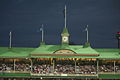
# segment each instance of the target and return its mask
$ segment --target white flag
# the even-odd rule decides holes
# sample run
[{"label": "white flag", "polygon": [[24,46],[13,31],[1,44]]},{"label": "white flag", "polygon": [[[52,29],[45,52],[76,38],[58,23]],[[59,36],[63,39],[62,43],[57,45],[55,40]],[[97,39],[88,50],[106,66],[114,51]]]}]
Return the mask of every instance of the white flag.
[{"label": "white flag", "polygon": [[9,36],[11,37],[11,32],[9,32]]},{"label": "white flag", "polygon": [[43,31],[43,23],[42,26],[40,29],[40,31]]},{"label": "white flag", "polygon": [[85,31],[88,31],[88,24],[87,27],[86,26]]},{"label": "white flag", "polygon": [[43,27],[42,28],[41,26],[40,31],[43,31]]}]

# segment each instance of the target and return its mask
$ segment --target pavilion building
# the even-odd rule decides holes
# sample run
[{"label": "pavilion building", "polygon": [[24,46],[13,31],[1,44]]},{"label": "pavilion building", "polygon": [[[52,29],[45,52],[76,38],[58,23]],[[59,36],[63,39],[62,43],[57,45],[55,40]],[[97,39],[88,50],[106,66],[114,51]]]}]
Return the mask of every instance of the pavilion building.
[{"label": "pavilion building", "polygon": [[61,44],[59,45],[48,45],[44,42],[46,41],[41,41],[40,46],[36,48],[32,48],[16,47],[10,47],[12,48],[4,47],[0,47],[0,79],[3,80],[8,78],[9,80],[12,79],[29,79],[34,79],[38,78],[43,79],[77,79],[75,80],[80,79],[82,80],[87,79],[92,79],[96,80],[101,79],[120,79],[120,49],[93,49],[88,41],[83,45],[69,45],[69,39],[70,35],[66,25],[65,25],[61,34]]}]

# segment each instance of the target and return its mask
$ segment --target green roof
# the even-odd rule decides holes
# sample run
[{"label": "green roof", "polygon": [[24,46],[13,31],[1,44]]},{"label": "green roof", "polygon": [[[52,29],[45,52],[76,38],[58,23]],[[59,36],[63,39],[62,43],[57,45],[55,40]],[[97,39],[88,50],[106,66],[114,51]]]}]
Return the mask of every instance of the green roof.
[{"label": "green roof", "polygon": [[47,53],[52,54],[57,50],[64,49],[68,49],[73,51],[78,54],[99,54],[99,53],[90,47],[86,48],[82,48],[84,47],[80,45],[69,45],[65,47],[62,47],[62,45],[45,45],[37,48],[32,52],[30,53],[43,53],[41,54],[45,53],[49,54]]},{"label": "green roof", "polygon": [[120,54],[118,53],[120,53],[120,49],[94,49],[98,52],[99,52],[100,55],[99,58],[120,58]]},{"label": "green roof", "polygon": [[[29,48],[17,47],[13,47],[10,49],[7,47],[0,47],[0,58],[31,58],[31,57],[35,58],[39,57],[54,58],[59,58],[57,57],[61,58],[59,57],[64,58],[107,58],[107,59],[111,58],[115,58],[119,59],[120,57],[120,50],[118,49],[94,49],[90,47],[85,48],[84,49],[82,45],[69,45],[65,47],[63,47],[60,45],[43,45],[37,48]],[[54,54],[55,51],[60,50],[62,49],[68,49],[73,51],[77,54],[99,54],[99,56],[79,56],[75,55],[71,56],[67,55],[69,56],[59,55],[31,55],[34,54]]]},{"label": "green roof", "polygon": [[29,57],[30,53],[30,52],[34,50],[34,48],[25,48],[17,47],[13,47],[10,49],[7,47],[0,47],[0,57],[3,58],[20,58]]},{"label": "green roof", "polygon": [[65,26],[61,35],[64,36],[69,36],[68,30]]}]

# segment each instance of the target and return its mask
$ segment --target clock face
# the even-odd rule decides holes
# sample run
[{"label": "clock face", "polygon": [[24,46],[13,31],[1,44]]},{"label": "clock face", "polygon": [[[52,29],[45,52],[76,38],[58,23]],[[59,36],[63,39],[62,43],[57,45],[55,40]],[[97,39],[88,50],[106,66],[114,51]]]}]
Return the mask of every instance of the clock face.
[{"label": "clock face", "polygon": [[63,37],[63,41],[65,42],[68,41],[68,37]]}]

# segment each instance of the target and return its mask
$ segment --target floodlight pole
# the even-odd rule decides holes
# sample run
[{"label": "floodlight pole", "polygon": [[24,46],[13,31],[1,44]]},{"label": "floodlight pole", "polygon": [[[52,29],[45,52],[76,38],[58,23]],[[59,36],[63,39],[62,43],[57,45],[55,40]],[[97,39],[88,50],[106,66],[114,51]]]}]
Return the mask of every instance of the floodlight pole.
[{"label": "floodlight pole", "polygon": [[44,40],[44,34],[43,23],[42,26],[40,29],[41,33],[42,32],[41,36],[42,35],[41,39],[42,43]]},{"label": "floodlight pole", "polygon": [[89,41],[88,38],[89,40],[88,28],[88,24],[87,27],[87,42]]},{"label": "floodlight pole", "polygon": [[67,26],[66,20],[67,22],[66,13],[66,4],[65,6],[64,16],[65,18],[65,29]]},{"label": "floodlight pole", "polygon": [[12,32],[10,30],[9,37],[9,48],[13,47],[12,46]]}]

